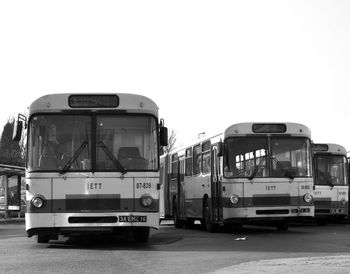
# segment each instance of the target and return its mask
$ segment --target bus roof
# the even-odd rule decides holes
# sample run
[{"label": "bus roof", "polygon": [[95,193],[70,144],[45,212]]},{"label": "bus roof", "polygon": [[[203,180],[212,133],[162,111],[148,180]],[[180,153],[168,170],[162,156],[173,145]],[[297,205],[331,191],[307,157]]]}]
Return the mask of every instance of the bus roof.
[{"label": "bus roof", "polygon": [[314,153],[317,154],[335,154],[347,156],[347,152],[345,148],[342,146],[337,144],[331,143],[324,143],[322,144],[318,143],[314,143],[312,147]]},{"label": "bus roof", "polygon": [[[57,94],[50,94],[43,96],[32,102],[29,108],[29,115],[42,112],[58,112],[66,110],[84,110],[88,111],[109,110],[118,110],[129,111],[133,113],[149,113],[158,116],[158,106],[150,99],[142,95],[123,93],[59,93]],[[105,103],[110,98],[115,99],[110,107],[101,107],[93,100],[104,98]],[[84,107],[84,103],[91,104]],[[74,102],[74,107],[71,103]],[[85,102],[83,102],[85,98]]]},{"label": "bus roof", "polygon": [[257,135],[261,135],[261,134],[265,135],[278,134],[285,135],[302,136],[311,138],[311,132],[309,128],[304,125],[296,123],[287,122],[277,123],[249,122],[244,123],[239,123],[232,125],[225,130],[224,136],[225,138],[235,136]]}]

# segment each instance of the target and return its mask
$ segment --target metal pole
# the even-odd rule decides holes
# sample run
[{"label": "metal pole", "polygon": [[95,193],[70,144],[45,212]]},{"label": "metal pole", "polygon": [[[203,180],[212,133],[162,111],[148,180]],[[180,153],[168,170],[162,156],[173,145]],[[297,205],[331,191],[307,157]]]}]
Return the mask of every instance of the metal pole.
[{"label": "metal pole", "polygon": [[4,197],[5,209],[5,213],[4,217],[7,218],[8,218],[9,214],[8,213],[8,177],[7,175],[3,175],[2,177],[4,188],[4,192],[5,196]]}]

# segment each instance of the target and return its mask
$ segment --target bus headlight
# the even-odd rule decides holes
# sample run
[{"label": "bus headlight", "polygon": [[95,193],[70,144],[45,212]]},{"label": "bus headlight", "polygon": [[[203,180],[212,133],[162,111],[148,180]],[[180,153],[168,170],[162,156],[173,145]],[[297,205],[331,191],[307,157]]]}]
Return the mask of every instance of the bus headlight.
[{"label": "bus headlight", "polygon": [[345,206],[347,202],[344,198],[340,200],[340,204],[344,206]]},{"label": "bus headlight", "polygon": [[239,196],[235,194],[234,194],[230,196],[230,202],[234,205],[238,204],[239,200]]},{"label": "bus headlight", "polygon": [[306,203],[311,203],[313,200],[313,196],[311,194],[307,193],[308,194],[305,194],[303,198]]},{"label": "bus headlight", "polygon": [[31,203],[33,206],[34,207],[38,209],[43,207],[45,204],[45,198],[42,196],[34,196],[31,201]]},{"label": "bus headlight", "polygon": [[142,206],[146,207],[150,207],[153,203],[153,199],[150,195],[146,194],[144,195],[140,198],[140,202]]}]

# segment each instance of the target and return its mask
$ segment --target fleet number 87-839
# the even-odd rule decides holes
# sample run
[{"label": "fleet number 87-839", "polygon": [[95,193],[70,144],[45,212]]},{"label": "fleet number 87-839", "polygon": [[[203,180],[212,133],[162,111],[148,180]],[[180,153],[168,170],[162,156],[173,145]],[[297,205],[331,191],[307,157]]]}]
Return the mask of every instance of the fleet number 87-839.
[{"label": "fleet number 87-839", "polygon": [[142,183],[136,183],[136,188],[139,189],[150,189],[151,187],[151,183],[149,182],[144,183],[146,182]]}]

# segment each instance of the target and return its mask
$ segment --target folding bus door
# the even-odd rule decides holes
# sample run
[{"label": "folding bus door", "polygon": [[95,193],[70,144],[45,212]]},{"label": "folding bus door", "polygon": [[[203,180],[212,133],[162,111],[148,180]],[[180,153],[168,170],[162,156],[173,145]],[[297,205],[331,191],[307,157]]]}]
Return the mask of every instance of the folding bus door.
[{"label": "folding bus door", "polygon": [[216,222],[220,221],[220,216],[222,216],[221,203],[221,189],[220,174],[219,169],[220,171],[220,160],[218,156],[218,150],[217,145],[213,145],[211,149],[211,197],[212,211],[213,221]]}]

